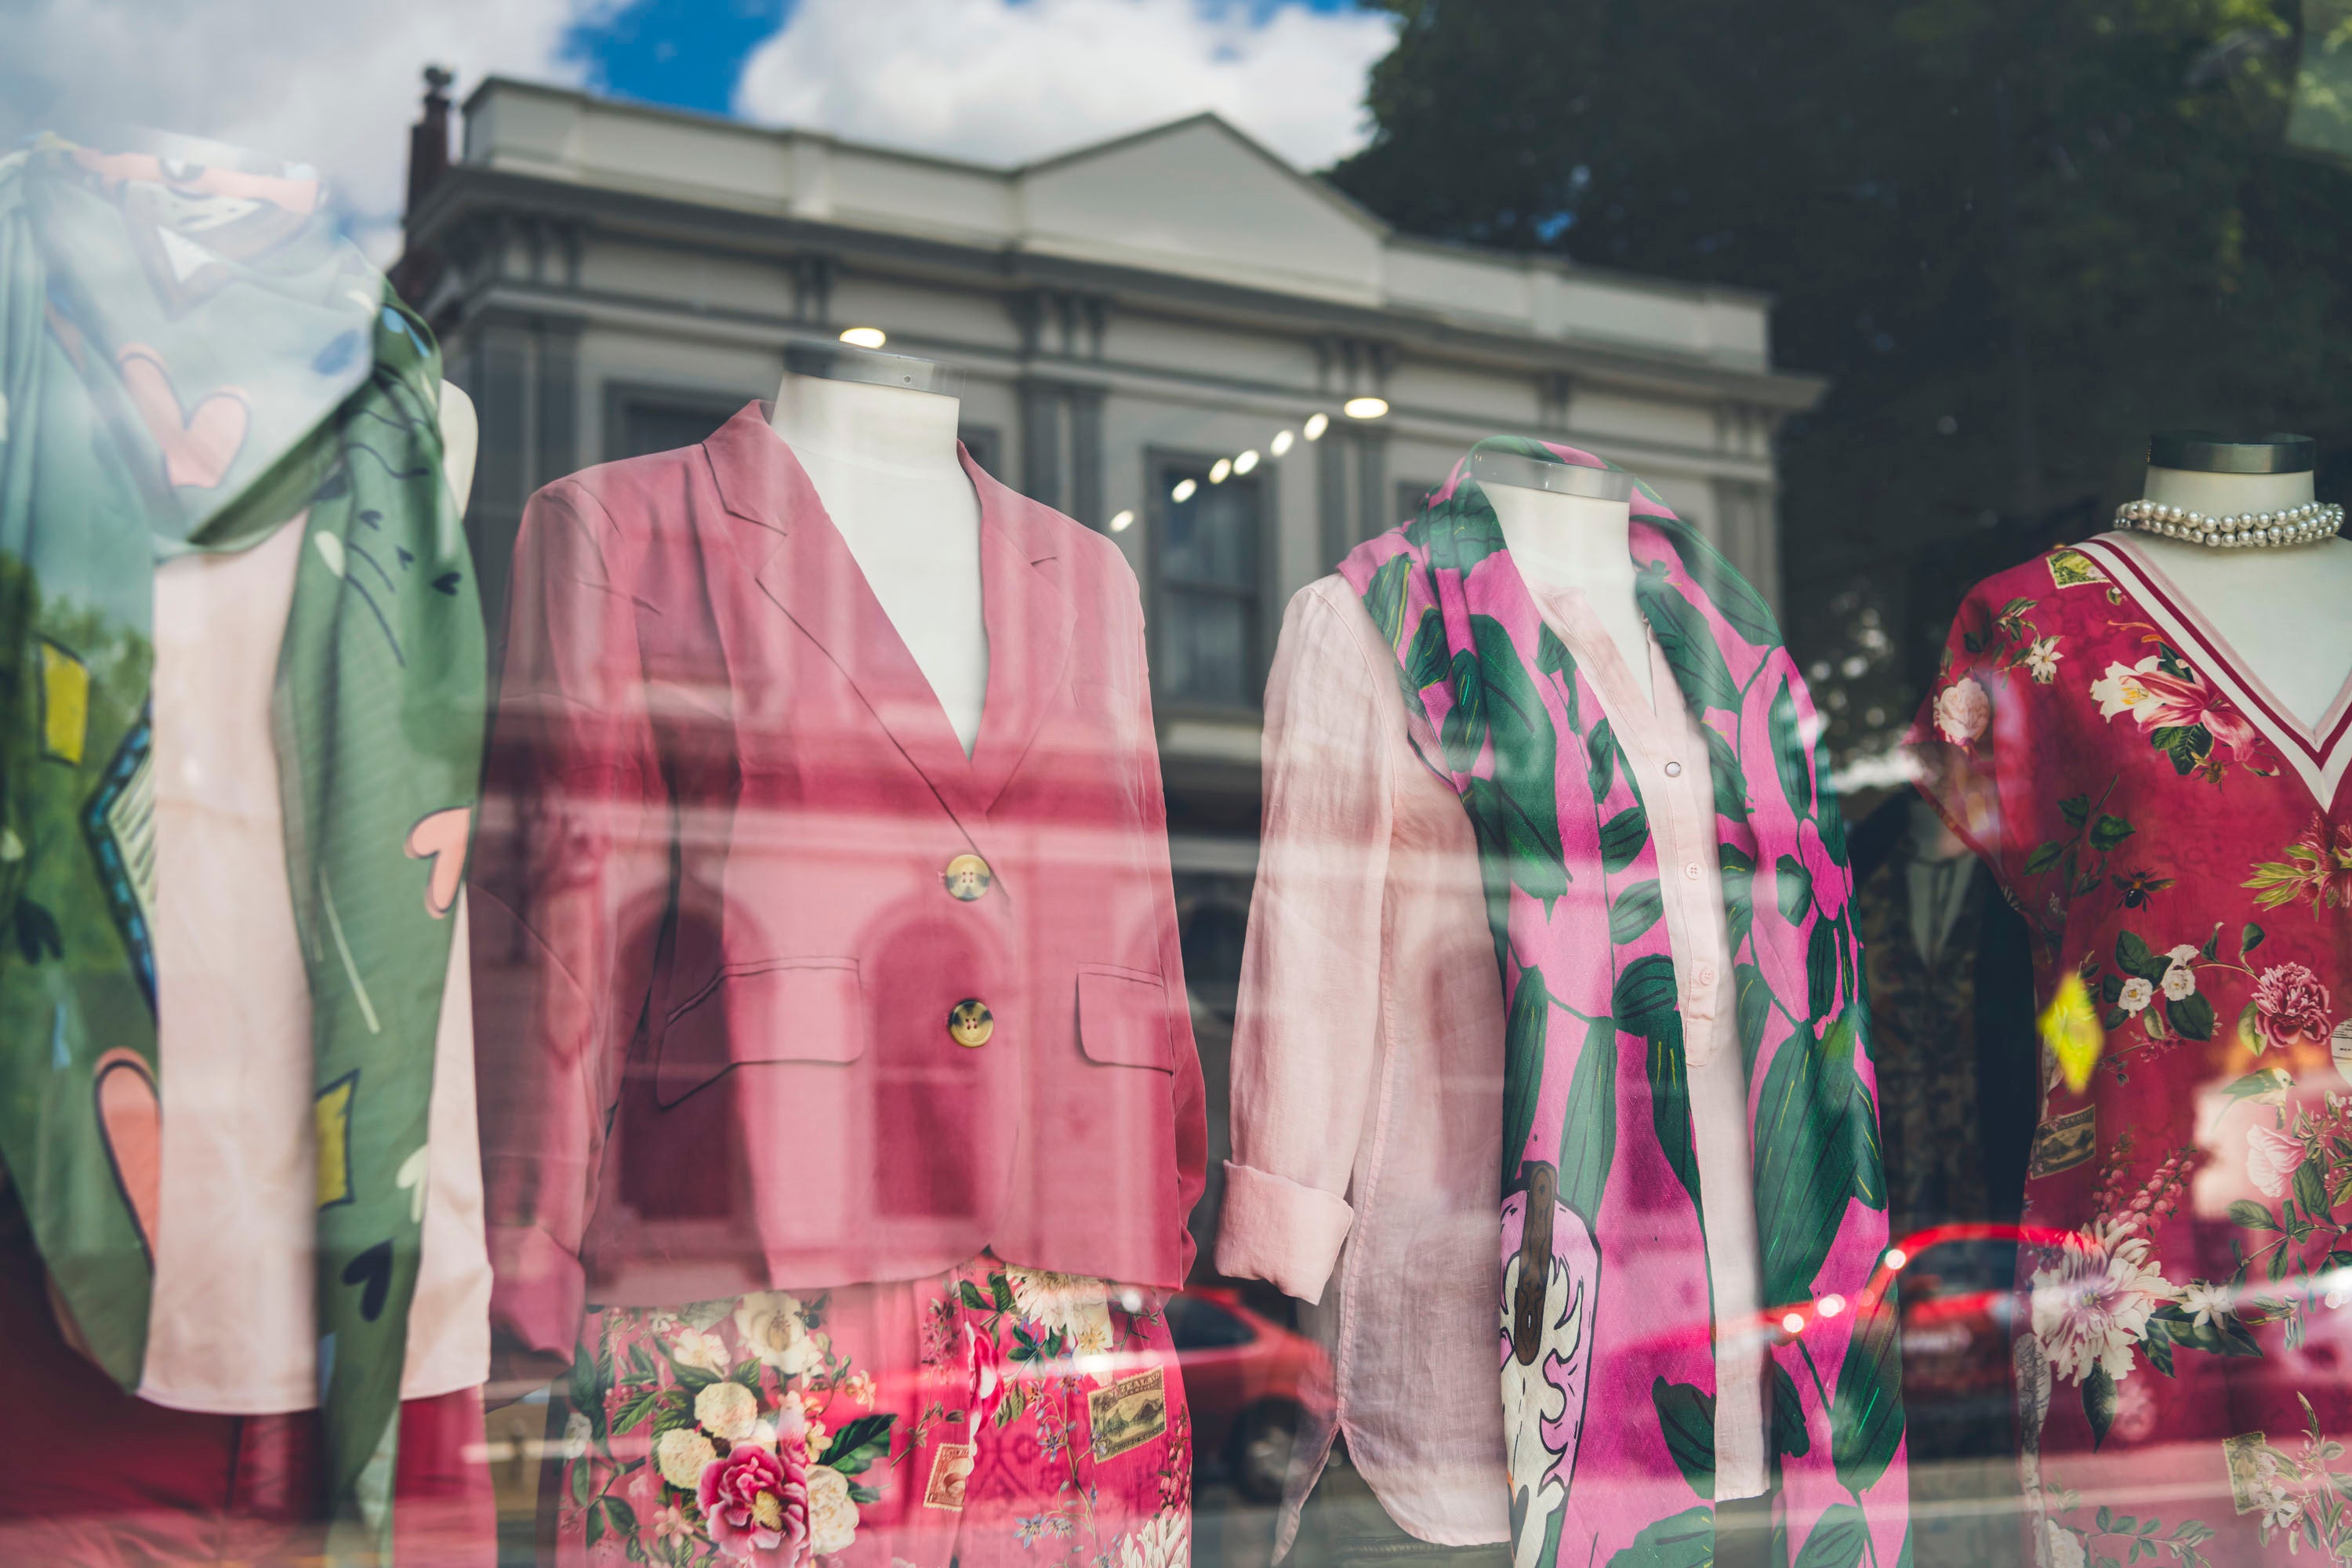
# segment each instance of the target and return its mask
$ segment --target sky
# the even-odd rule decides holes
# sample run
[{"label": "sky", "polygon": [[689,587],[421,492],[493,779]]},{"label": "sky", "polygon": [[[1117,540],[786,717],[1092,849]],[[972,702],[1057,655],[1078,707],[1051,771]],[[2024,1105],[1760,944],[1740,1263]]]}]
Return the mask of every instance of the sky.
[{"label": "sky", "polygon": [[0,0],[0,144],[43,128],[91,139],[123,121],[182,132],[310,164],[331,178],[357,237],[383,261],[395,249],[403,171],[425,63],[455,69],[458,99],[490,73],[573,85],[614,96],[993,163],[1013,163],[1213,108],[1302,168],[1318,168],[1362,144],[1364,77],[1392,40],[1393,22],[1345,0],[206,0],[199,6],[158,6],[150,0]]}]

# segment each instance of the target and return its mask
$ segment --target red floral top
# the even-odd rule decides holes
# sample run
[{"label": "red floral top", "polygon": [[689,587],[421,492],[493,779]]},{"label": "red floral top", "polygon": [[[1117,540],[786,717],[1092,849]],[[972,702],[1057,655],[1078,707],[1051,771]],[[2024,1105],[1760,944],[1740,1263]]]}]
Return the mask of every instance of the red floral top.
[{"label": "red floral top", "polygon": [[2044,1048],[2025,1219],[2037,1228],[2020,1261],[2019,1434],[2039,1558],[2045,1565],[2142,1560],[2135,1541],[2179,1563],[2284,1562],[2294,1540],[2336,1562],[2352,1552],[2352,1470],[2337,1444],[2352,1422],[2352,809],[2342,786],[2352,754],[2352,685],[2315,729],[2296,721],[2131,543],[2110,536],[2052,553],[1979,584],[1964,604],[1912,740],[1927,793],[2034,926],[2045,1041],[2072,1037],[2074,1049]]}]

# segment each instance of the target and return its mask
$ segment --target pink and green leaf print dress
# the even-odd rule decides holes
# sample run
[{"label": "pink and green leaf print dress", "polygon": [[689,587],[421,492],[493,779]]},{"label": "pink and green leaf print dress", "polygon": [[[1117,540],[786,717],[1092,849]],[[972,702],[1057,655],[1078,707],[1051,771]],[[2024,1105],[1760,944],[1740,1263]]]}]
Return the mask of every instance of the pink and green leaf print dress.
[{"label": "pink and green leaf print dress", "polygon": [[2078,1091],[2045,1047],[2023,1217],[2046,1234],[2021,1258],[2017,1361],[2021,1471],[2038,1562],[2052,1568],[2150,1560],[2189,1565],[2352,1562],[2352,689],[2313,727],[2290,714],[2133,542],[2112,534],[2048,554],[1981,583],[1965,601],[1913,739],[1929,796],[1989,867],[2036,933],[2037,1004],[2077,975],[2104,1047]]},{"label": "pink and green leaf print dress", "polygon": [[[1413,522],[1361,545],[1340,566],[1395,652],[1404,697],[1440,740],[1424,762],[1460,794],[1475,835],[1507,1005],[1498,1349],[1517,1568],[1661,1568],[1713,1559],[1717,1338],[1766,1335],[1777,1540],[1797,1568],[1890,1568],[1908,1559],[1906,1484],[1893,1300],[1870,1291],[1887,1237],[1869,1034],[1850,923],[1843,829],[1811,745],[1812,710],[1769,608],[1713,549],[1644,489],[1636,489],[1632,535],[1639,606],[1707,744],[1753,1143],[1755,1206],[1768,1322],[1675,1322],[1661,1309],[1706,1251],[1679,993],[1659,897],[1659,856],[1633,771],[1622,765],[1598,694],[1528,595],[1473,469],[1474,450]],[[1499,439],[1478,447],[1545,461],[1606,466],[1567,447]]]}]

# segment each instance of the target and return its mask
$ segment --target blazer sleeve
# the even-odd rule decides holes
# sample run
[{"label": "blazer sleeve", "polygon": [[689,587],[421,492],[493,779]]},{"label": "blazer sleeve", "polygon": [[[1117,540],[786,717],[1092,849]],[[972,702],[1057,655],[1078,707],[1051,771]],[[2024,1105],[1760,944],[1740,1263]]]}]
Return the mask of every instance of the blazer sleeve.
[{"label": "blazer sleeve", "polygon": [[1378,1069],[1382,918],[1394,810],[1394,749],[1403,743],[1394,676],[1370,667],[1361,637],[1342,617],[1364,612],[1310,585],[1292,599],[1267,686],[1263,746],[1265,793],[1259,865],[1246,938],[1232,1057],[1232,1143],[1218,1245],[1219,1271],[1233,1278],[1263,1278],[1300,1300],[1318,1302],[1356,1216],[1347,1196]]},{"label": "blazer sleeve", "polygon": [[1171,1037],[1174,1053],[1173,1143],[1177,1165],[1178,1209],[1173,1220],[1181,1232],[1182,1275],[1189,1278],[1198,1247],[1187,1222],[1205,1190],[1207,1135],[1204,1083],[1183,975],[1180,930],[1176,913],[1163,786],[1157,747],[1143,616],[1138,589],[1129,643],[1134,651],[1137,721],[1129,748],[1129,768],[1141,809],[1145,851],[1144,871],[1154,900],[1153,922],[1158,933],[1159,967],[1169,1003]]},{"label": "blazer sleeve", "polygon": [[635,617],[646,609],[631,595],[635,551],[609,512],[574,479],[544,488],[528,504],[515,548],[508,644],[485,795],[499,860],[478,868],[473,891],[477,1078],[493,1284],[491,1324],[532,1350],[568,1356],[574,1343],[585,1290],[580,1251],[623,1067],[649,986],[655,931],[668,894],[670,803],[647,701]]}]

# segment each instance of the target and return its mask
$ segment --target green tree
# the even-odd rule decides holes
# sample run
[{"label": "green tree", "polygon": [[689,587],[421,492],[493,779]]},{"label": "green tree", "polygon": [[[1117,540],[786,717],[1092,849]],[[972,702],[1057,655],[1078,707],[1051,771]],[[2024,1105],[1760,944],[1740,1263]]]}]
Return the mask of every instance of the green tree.
[{"label": "green tree", "polygon": [[1583,264],[1769,290],[1779,363],[1832,377],[1824,405],[1784,431],[1782,513],[1790,633],[1802,658],[1853,654],[1863,674],[1825,679],[1836,737],[1849,749],[1900,726],[1917,693],[1899,689],[1899,647],[1864,625],[1900,623],[1903,563],[1993,521],[2090,502],[2099,513],[2134,494],[2149,430],[2187,426],[2305,431],[2334,450],[2352,443],[2352,312],[2342,251],[2352,239],[2352,178],[2284,147],[2300,14],[2255,0],[1790,0],[1769,7],[1727,0],[1378,0],[1402,28],[1368,89],[1375,138],[1330,174],[1342,188],[1409,231],[1560,254]]}]

